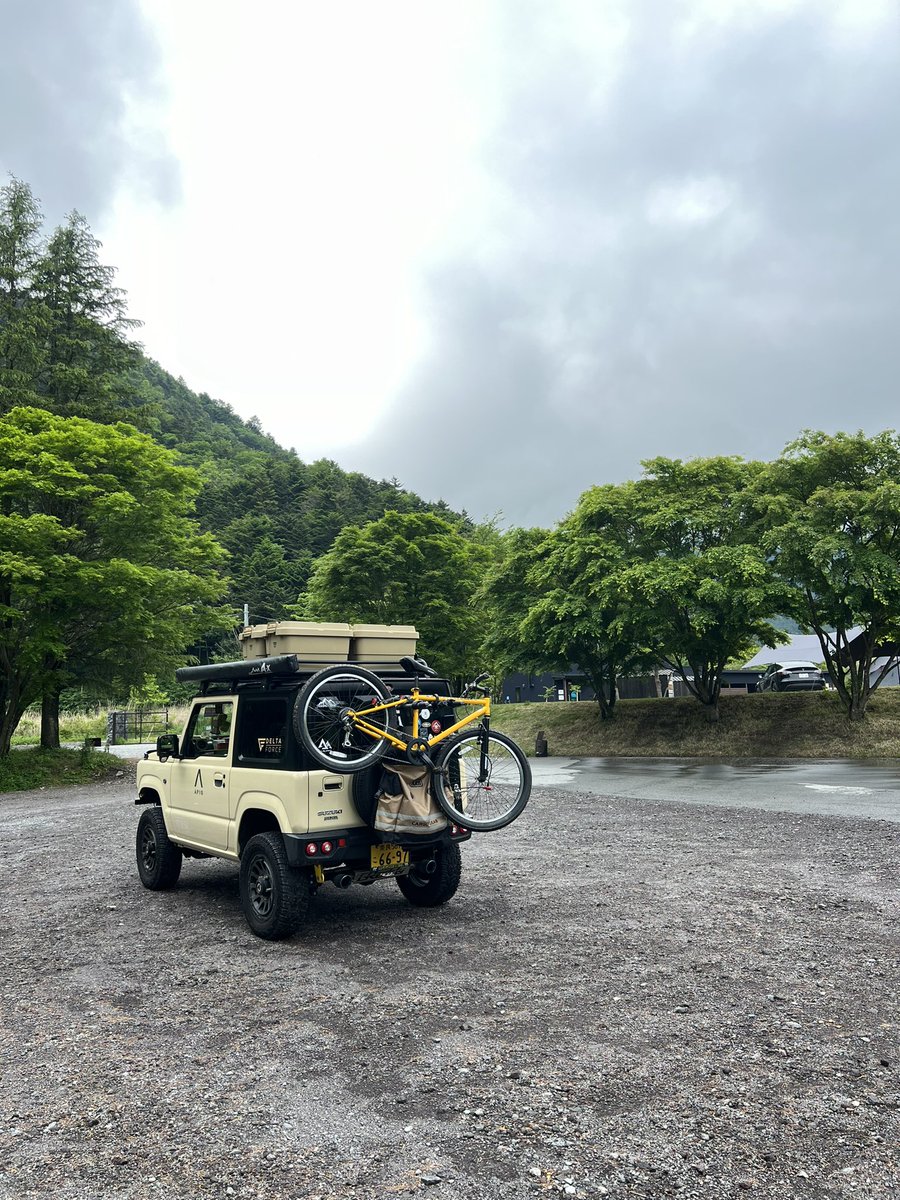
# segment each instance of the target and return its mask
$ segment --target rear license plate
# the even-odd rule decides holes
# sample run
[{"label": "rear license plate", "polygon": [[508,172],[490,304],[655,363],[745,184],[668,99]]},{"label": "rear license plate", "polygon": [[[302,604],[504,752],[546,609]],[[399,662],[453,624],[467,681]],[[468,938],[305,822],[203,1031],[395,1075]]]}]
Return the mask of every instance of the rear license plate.
[{"label": "rear license plate", "polygon": [[371,869],[376,870],[388,870],[409,865],[409,852],[398,845],[385,843],[371,846]]},{"label": "rear license plate", "polygon": [[799,673],[799,678],[803,679],[807,679],[813,677],[808,673]]}]

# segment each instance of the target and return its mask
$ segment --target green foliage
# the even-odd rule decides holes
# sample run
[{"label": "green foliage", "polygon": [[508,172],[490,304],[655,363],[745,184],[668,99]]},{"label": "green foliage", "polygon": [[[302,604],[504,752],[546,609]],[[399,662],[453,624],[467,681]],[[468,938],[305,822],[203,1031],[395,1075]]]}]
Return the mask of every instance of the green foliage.
[{"label": "green foliage", "polygon": [[43,306],[33,300],[34,275],[41,256],[40,230],[42,223],[40,208],[26,184],[14,179],[0,191],[0,414],[16,404],[32,400],[37,377],[46,360],[47,314]]},{"label": "green foliage", "polygon": [[360,526],[348,526],[339,534],[330,550],[314,566],[308,590],[296,615],[327,620],[415,625],[420,634],[419,649],[439,671],[459,678],[477,669],[482,624],[473,599],[489,559],[488,549],[463,535],[457,527],[433,514],[389,511],[379,520]]},{"label": "green foliage", "polygon": [[[818,635],[824,659],[850,718],[863,717],[871,694],[881,678],[869,679],[880,644],[900,641],[900,437],[888,430],[872,437],[807,431],[766,468],[757,482],[756,496],[764,527],[763,543],[794,599],[792,616]],[[858,632],[856,658],[850,651],[850,640]]]},{"label": "green foliage", "polygon": [[492,621],[486,644],[510,662],[537,670],[564,670],[577,663],[596,692],[603,718],[614,715],[617,678],[669,659],[681,671],[694,695],[715,713],[722,671],[729,660],[743,656],[761,640],[772,646],[785,638],[766,618],[787,602],[751,530],[753,512],[748,486],[760,467],[727,457],[688,461],[657,459],[645,463],[645,475],[636,482],[595,487],[583,494],[575,511],[550,532],[517,530],[506,536],[504,557],[485,585]]},{"label": "green foliage", "polygon": [[244,422],[225,404],[195,392],[142,355],[130,338],[135,323],[127,316],[125,292],[115,286],[115,271],[101,261],[99,244],[81,215],[74,213],[44,241],[40,208],[27,185],[14,179],[0,191],[0,414],[23,403],[104,423],[125,420],[148,433],[198,471],[202,485],[196,501],[197,521],[232,552],[233,571],[229,598],[236,621],[243,604],[249,604],[253,621],[282,618],[307,585],[313,560],[326,552],[345,525],[377,520],[387,510],[436,513],[464,532],[476,532],[466,516],[453,513],[443,501],[428,503],[400,487],[397,481],[377,481],[324,460],[308,464],[263,433],[256,417]]},{"label": "green foliage", "polygon": [[127,767],[121,760],[107,753],[90,750],[34,750],[19,750],[0,759],[0,793],[30,790],[38,788],[84,785],[112,778],[122,774]]},{"label": "green foliage", "polygon": [[616,584],[616,574],[627,556],[630,527],[627,487],[605,486],[584,494],[576,511],[553,530],[514,530],[504,539],[504,556],[486,580],[484,591],[491,615],[485,648],[510,663],[537,671],[566,670],[577,663],[593,687],[603,718],[613,717],[616,703],[616,681],[620,675],[638,667],[647,655],[641,612],[632,610],[628,596]]},{"label": "green foliage", "polygon": [[224,554],[211,536],[201,533],[190,518],[197,477],[146,436],[125,425],[107,426],[76,418],[60,418],[40,409],[22,408],[0,419],[0,756],[8,751],[10,738],[24,709],[48,687],[55,690],[68,681],[128,684],[174,664],[190,640],[223,620],[215,605],[224,590],[219,573]]},{"label": "green foliage", "polygon": [[33,301],[43,308],[46,327],[45,357],[36,382],[43,406],[61,415],[82,416],[105,422],[123,419],[140,423],[142,406],[137,398],[127,393],[123,374],[137,359],[138,349],[127,340],[127,334],[137,323],[127,317],[124,291],[114,286],[114,269],[99,262],[100,245],[81,215],[73,212],[64,224],[54,231],[34,270]]},{"label": "green foliage", "polygon": [[774,627],[768,617],[784,610],[788,600],[785,589],[776,579],[755,534],[752,484],[763,467],[736,457],[710,457],[686,461],[658,458],[644,462],[645,475],[631,486],[634,548],[632,560],[619,574],[619,582],[635,606],[642,609],[647,629],[664,656],[679,670],[693,695],[716,715],[722,674],[729,660],[746,657],[758,643],[774,646],[786,640],[784,633]]}]

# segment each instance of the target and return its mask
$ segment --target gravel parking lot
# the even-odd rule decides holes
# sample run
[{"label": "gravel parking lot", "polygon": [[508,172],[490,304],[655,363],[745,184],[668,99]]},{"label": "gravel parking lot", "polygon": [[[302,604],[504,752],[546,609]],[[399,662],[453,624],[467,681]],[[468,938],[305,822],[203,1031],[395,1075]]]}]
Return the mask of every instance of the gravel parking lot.
[{"label": "gravel parking lot", "polygon": [[147,894],[135,876],[132,843],[138,814],[128,779],[104,787],[2,797],[2,1029],[0,1033],[0,1196],[111,1200],[141,1197],[380,1198],[426,1193],[438,1200],[512,1198],[556,1194],[580,1197],[891,1197],[900,1195],[899,826],[871,821],[580,796],[541,788],[519,823],[464,846],[464,881],[454,902],[434,912],[410,908],[392,883],[319,893],[306,930],[288,943],[266,944],[249,934],[239,909],[236,868],[220,862],[187,862],[176,892]]}]

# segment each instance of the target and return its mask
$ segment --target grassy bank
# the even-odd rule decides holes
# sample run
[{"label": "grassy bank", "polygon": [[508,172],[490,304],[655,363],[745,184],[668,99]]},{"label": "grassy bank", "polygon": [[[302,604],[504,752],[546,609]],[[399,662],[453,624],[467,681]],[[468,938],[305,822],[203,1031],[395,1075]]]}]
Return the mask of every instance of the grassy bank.
[{"label": "grassy bank", "polygon": [[691,699],[651,699],[619,701],[613,722],[601,722],[597,705],[593,701],[499,705],[492,711],[492,725],[513,737],[531,756],[538,730],[545,730],[551,755],[588,756],[642,756],[784,758],[875,758],[900,756],[900,689],[887,689],[875,695],[863,723],[850,724],[834,693],[764,694],[723,698],[720,703],[720,721],[709,725],[699,704]]},{"label": "grassy bank", "polygon": [[5,759],[0,759],[0,793],[88,783],[105,780],[130,769],[130,765],[111,755],[98,751],[25,749],[12,751]]}]

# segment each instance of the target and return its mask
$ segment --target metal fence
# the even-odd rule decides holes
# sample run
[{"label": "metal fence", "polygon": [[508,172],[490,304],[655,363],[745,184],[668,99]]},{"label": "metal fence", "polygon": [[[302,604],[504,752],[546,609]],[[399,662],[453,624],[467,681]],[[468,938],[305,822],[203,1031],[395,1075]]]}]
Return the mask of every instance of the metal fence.
[{"label": "metal fence", "polygon": [[153,742],[161,734],[169,731],[169,707],[162,708],[110,711],[107,717],[107,743],[111,745],[131,743]]}]

